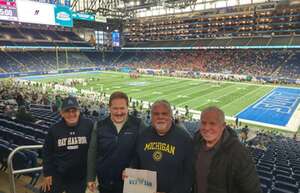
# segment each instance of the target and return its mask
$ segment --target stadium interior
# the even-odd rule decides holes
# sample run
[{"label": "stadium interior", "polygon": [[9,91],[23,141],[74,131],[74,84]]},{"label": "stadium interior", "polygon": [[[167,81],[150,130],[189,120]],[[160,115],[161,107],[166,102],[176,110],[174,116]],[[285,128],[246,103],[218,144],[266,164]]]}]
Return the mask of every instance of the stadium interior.
[{"label": "stadium interior", "polygon": [[[140,78],[161,78],[184,81],[201,79],[206,82],[213,83],[211,93],[222,86],[214,84],[233,83],[239,85],[258,85],[262,87],[272,87],[271,91],[258,95],[250,103],[238,110],[250,108],[266,98],[270,99],[272,90],[279,87],[293,91],[285,96],[295,99],[289,107],[288,123],[283,127],[265,122],[258,124],[256,119],[239,118],[237,114],[228,118],[228,125],[233,127],[252,155],[260,180],[263,193],[300,193],[300,187],[300,87],[300,0],[294,0],[76,0],[0,0],[0,186],[0,193],[13,192],[8,155],[17,147],[27,145],[43,145],[47,129],[61,118],[57,110],[57,101],[71,93],[75,87],[87,90],[78,94],[83,114],[94,120],[102,119],[108,115],[107,101],[112,90],[104,90],[105,84],[101,82],[102,77],[92,72],[107,72],[117,79],[131,81],[137,87],[142,87],[144,82],[138,82]],[[178,107],[174,104],[174,116],[193,136],[199,127],[199,115],[193,107],[184,103],[186,93],[182,93]],[[26,149],[16,153],[12,161],[15,170],[38,167],[42,165],[41,149]],[[42,174],[41,169],[33,172],[13,175],[17,192],[26,193],[38,192]],[[142,97],[138,98],[130,94],[130,113],[141,118],[149,125],[151,117],[149,108],[151,100]],[[56,7],[63,7],[69,11],[70,23],[55,20]],[[31,81],[22,77],[55,77],[50,81]],[[20,6],[24,3],[29,3],[25,10],[30,10],[33,14],[24,15]],[[101,88],[89,88],[89,80],[101,83]],[[60,82],[58,74],[69,78],[70,83]],[[159,100],[159,92],[150,85],[149,89]],[[83,81],[75,73],[89,73]],[[291,125],[295,128],[292,132],[284,129]],[[122,89],[116,82],[115,89]],[[217,101],[206,103],[218,105]],[[234,95],[226,105],[235,99]],[[48,15],[54,11],[53,18]],[[44,9],[45,5],[52,10]],[[131,90],[133,94],[139,90]],[[106,82],[113,82],[112,78]],[[266,104],[264,111],[268,111]]]}]

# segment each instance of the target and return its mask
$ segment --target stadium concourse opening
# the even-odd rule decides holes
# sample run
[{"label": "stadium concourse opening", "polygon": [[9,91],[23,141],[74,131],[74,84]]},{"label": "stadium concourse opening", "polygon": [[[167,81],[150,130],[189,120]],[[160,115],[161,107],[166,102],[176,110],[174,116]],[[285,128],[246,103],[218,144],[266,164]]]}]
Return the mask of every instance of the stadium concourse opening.
[{"label": "stadium concourse opening", "polygon": [[[216,106],[225,112],[227,125],[231,127],[250,153],[257,171],[263,193],[300,193],[300,187],[300,21],[300,1],[246,0],[177,0],[169,1],[147,0],[104,0],[100,1],[92,0],[0,0],[0,192],[15,193],[10,187],[8,157],[18,147],[33,145],[43,145],[49,129],[61,119],[60,111],[63,99],[70,95],[77,97],[82,115],[94,121],[102,120],[110,115],[108,103],[111,92],[124,91],[129,96],[129,114],[142,119],[148,127],[151,123],[151,106],[157,99],[166,99],[171,103],[174,122],[194,136],[201,127],[199,123],[201,111],[211,106]],[[42,149],[27,149],[17,152],[12,162],[16,170],[43,166]],[[24,193],[38,192],[43,178],[43,171],[34,172],[14,175],[16,184],[16,192]],[[164,148],[174,155],[175,149],[171,145]],[[149,146],[148,150],[154,149]]]}]

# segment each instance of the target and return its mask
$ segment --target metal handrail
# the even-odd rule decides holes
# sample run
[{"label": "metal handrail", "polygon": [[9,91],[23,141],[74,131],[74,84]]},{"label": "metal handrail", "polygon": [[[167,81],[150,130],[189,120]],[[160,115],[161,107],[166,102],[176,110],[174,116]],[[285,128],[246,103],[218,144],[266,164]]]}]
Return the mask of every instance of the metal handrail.
[{"label": "metal handrail", "polygon": [[29,168],[27,169],[14,170],[13,165],[13,158],[16,153],[17,152],[21,150],[28,149],[40,149],[44,146],[40,145],[32,145],[28,146],[20,146],[15,149],[9,154],[8,159],[8,170],[9,174],[10,190],[11,193],[16,193],[16,191],[14,175],[19,174],[32,173],[30,172],[41,171],[42,169],[42,167]]}]

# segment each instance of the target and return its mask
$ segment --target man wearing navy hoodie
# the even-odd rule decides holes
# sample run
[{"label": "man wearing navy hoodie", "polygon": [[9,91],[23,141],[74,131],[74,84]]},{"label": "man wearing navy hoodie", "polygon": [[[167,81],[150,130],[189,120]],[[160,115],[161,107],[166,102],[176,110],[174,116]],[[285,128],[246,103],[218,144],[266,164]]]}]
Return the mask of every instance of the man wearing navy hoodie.
[{"label": "man wearing navy hoodie", "polygon": [[186,130],[179,126],[176,126],[172,117],[172,110],[169,102],[162,100],[157,100],[152,106],[151,112],[152,118],[152,122],[151,126],[141,132],[138,139],[136,153],[136,158],[132,165],[135,168],[148,170],[157,172],[157,193],[190,193],[192,189],[193,179],[193,173],[192,154],[193,150],[192,143],[192,137]]},{"label": "man wearing navy hoodie", "polygon": [[53,193],[61,193],[65,191],[67,193],[84,193],[86,189],[86,181],[87,155],[91,132],[92,132],[93,125],[92,121],[81,116],[79,106],[75,97],[68,97],[63,102],[61,112],[62,119],[48,130],[48,134],[46,137],[43,149],[43,171],[44,177],[42,185],[42,192]]}]

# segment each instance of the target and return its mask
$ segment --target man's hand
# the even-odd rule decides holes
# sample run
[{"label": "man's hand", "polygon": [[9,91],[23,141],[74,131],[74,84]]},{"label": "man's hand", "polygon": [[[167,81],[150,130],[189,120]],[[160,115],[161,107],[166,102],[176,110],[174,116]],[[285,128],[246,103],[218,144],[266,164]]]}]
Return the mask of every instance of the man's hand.
[{"label": "man's hand", "polygon": [[88,189],[92,192],[95,192],[96,188],[96,182],[88,182],[87,187],[88,185]]},{"label": "man's hand", "polygon": [[128,176],[126,174],[126,170],[123,170],[122,175],[122,180],[124,181]]},{"label": "man's hand", "polygon": [[47,192],[51,190],[52,182],[52,176],[46,176],[48,177],[44,177],[42,184],[42,186],[41,187],[43,192]]}]

